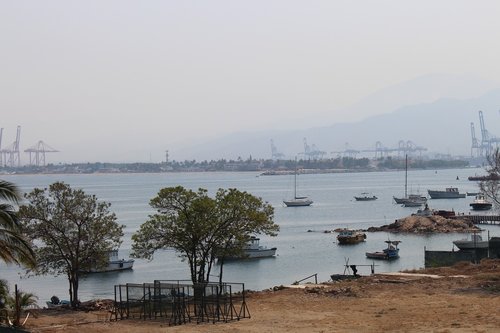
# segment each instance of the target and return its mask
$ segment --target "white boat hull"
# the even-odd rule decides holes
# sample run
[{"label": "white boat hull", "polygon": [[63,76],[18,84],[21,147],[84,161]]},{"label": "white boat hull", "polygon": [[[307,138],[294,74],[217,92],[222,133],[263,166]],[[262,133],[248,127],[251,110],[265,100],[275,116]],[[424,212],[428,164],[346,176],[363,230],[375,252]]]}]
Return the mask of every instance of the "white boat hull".
[{"label": "white boat hull", "polygon": [[101,269],[92,268],[89,272],[90,273],[97,273],[106,272],[119,271],[132,269],[133,267],[134,260],[133,259],[125,260],[121,259],[123,260],[110,261],[107,266]]},{"label": "white boat hull", "polygon": [[276,247],[270,248],[265,247],[259,245],[260,239],[252,236],[249,241],[246,245],[241,256],[229,256],[222,258],[225,260],[232,260],[247,259],[260,258],[271,257],[275,255],[277,249]]},{"label": "white boat hull", "polygon": [[489,245],[489,241],[476,241],[476,242],[469,240],[456,240],[458,241],[453,241],[453,244],[459,248],[461,250],[486,249],[487,249]]},{"label": "white boat hull", "polygon": [[291,200],[287,200],[283,201],[286,206],[289,207],[296,207],[305,206],[309,206],[313,203],[312,200],[306,199],[293,199]]},{"label": "white boat hull", "polygon": [[251,250],[246,250],[244,256],[244,258],[252,259],[253,258],[258,258],[271,257],[275,255],[276,253],[277,248],[268,248],[270,249],[265,248],[267,249]]}]

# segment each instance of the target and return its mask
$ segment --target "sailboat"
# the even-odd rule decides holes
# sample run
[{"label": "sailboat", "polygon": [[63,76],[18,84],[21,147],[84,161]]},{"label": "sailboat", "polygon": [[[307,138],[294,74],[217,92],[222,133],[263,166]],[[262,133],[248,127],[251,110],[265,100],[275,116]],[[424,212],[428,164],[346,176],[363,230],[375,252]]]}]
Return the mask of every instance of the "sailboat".
[{"label": "sailboat", "polygon": [[[295,167],[294,178],[294,196],[293,198],[288,200],[284,200],[283,203],[288,207],[311,206],[310,205],[314,202],[306,196],[297,196],[297,167]],[[297,162],[296,160],[296,164],[297,166]]]},{"label": "sailboat", "polygon": [[407,192],[407,185],[408,163],[408,159],[406,154],[405,159],[405,196],[402,198],[393,197],[394,201],[398,204],[402,204],[406,207],[415,207],[420,206],[426,203],[427,202],[427,198],[418,194],[412,194],[408,195]]}]

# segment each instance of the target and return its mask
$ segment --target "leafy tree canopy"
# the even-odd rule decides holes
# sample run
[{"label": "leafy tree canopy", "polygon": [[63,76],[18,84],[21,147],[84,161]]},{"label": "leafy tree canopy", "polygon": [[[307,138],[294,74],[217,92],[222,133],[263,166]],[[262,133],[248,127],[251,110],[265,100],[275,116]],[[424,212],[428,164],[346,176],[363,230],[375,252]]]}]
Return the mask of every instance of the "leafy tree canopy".
[{"label": "leafy tree canopy", "polygon": [[109,211],[110,204],[105,202],[99,202],[95,195],[86,195],[82,189],[73,189],[67,184],[60,182],[56,182],[47,189],[36,188],[25,196],[29,203],[20,207],[19,214],[28,236],[33,242],[38,261],[38,267],[34,274],[56,274],[67,274],[70,286],[70,298],[72,306],[76,306],[78,299],[78,291],[79,277],[82,271],[88,270],[93,263],[97,262],[97,266],[104,266],[108,258],[108,252],[120,246],[124,226],[117,223],[115,214]]},{"label": "leafy tree canopy", "polygon": [[[493,201],[494,206],[497,211],[500,207],[500,182],[497,178],[493,178],[489,180],[481,181],[479,185],[481,192],[485,194],[489,198]],[[491,155],[487,156],[487,160],[488,164],[486,165],[485,169],[489,175],[496,176],[500,176],[500,152],[499,148],[493,150]]]},{"label": "leafy tree canopy", "polygon": [[200,189],[196,192],[179,186],[162,189],[149,203],[158,212],[150,216],[148,221],[141,225],[140,230],[132,236],[133,243],[132,250],[132,255],[136,257],[151,259],[156,250],[172,248],[178,252],[180,256],[188,262],[193,283],[201,283],[209,281],[210,272],[213,264],[218,256],[241,254],[244,245],[250,238],[252,234],[266,234],[274,237],[280,229],[273,221],[274,210],[271,205],[248,193],[233,189],[226,190],[219,189],[214,198],[210,198],[205,189]]}]

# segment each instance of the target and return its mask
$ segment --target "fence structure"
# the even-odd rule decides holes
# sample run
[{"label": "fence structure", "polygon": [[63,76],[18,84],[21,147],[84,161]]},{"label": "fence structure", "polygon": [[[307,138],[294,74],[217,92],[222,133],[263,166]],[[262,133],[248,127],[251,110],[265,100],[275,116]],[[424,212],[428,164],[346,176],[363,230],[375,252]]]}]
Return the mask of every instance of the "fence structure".
[{"label": "fence structure", "polygon": [[115,285],[114,309],[112,314],[115,320],[134,319],[152,320],[154,319],[167,320],[170,325],[178,325],[193,321],[197,323],[206,322],[227,322],[233,320],[238,320],[251,317],[246,302],[244,284],[227,282],[219,283],[210,282],[195,284],[185,280],[156,280],[152,283]]}]

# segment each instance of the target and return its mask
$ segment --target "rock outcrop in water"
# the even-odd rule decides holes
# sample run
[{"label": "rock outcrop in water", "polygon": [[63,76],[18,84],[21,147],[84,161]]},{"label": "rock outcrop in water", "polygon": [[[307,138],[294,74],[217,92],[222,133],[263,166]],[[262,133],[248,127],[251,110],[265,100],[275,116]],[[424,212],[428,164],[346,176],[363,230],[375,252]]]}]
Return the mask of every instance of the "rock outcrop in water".
[{"label": "rock outcrop in water", "polygon": [[395,220],[395,222],[391,224],[378,227],[371,227],[366,231],[371,232],[381,231],[397,233],[438,233],[461,232],[471,232],[475,230],[480,230],[473,223],[466,219],[458,219],[460,218],[450,219],[437,215],[432,216],[411,216]]}]

